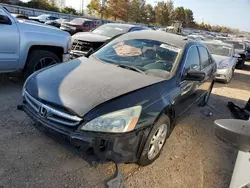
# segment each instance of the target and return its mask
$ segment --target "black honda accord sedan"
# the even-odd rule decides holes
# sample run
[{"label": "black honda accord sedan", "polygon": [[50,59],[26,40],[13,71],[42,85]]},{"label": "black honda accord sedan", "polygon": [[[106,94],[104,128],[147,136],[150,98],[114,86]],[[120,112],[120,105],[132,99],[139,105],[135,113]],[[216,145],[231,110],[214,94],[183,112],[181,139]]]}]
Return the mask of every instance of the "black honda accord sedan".
[{"label": "black honda accord sedan", "polygon": [[91,150],[95,156],[102,160],[110,160],[118,163],[122,162],[126,163],[133,162],[143,165],[148,165],[158,158],[166,141],[174,127],[175,120],[194,104],[201,103],[206,104],[208,100],[213,86],[216,69],[216,64],[206,47],[199,42],[189,41],[184,37],[157,31],[139,31],[122,35],[107,44],[88,58],[82,57],[69,62],[38,71],[28,78],[24,85],[23,92],[23,103],[18,108],[24,111],[40,126],[63,135],[74,145],[85,150]]}]

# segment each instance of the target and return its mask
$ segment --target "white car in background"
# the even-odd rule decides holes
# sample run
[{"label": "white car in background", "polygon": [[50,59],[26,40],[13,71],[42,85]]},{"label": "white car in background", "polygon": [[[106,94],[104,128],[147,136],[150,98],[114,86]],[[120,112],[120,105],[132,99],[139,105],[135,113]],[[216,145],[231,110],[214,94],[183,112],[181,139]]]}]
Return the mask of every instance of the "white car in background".
[{"label": "white car in background", "polygon": [[234,48],[232,44],[222,43],[224,42],[210,41],[204,41],[204,43],[207,47],[208,48],[217,64],[217,71],[216,80],[222,81],[226,83],[228,83],[230,82],[232,78],[234,73],[235,67],[237,63],[239,56],[240,55],[236,54]]},{"label": "white car in background", "polygon": [[48,22],[46,21],[51,21],[59,19],[60,18],[47,14],[43,14],[41,15],[40,15],[36,17],[29,17],[30,20],[37,21],[43,23]]}]

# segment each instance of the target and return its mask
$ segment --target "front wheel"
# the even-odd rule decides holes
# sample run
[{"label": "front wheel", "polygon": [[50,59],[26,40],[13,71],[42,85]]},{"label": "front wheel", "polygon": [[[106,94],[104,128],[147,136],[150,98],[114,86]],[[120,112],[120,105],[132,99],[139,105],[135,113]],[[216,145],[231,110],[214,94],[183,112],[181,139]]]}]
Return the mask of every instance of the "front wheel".
[{"label": "front wheel", "polygon": [[235,70],[231,69],[227,76],[226,81],[225,79],[225,83],[229,83],[231,80],[233,76],[234,72],[234,71]]},{"label": "front wheel", "polygon": [[162,115],[155,123],[149,135],[141,155],[139,161],[136,163],[142,166],[146,166],[150,164],[156,160],[159,156],[166,141],[170,134],[172,130],[169,117],[165,115]]},{"label": "front wheel", "polygon": [[41,69],[52,65],[55,64],[59,63],[60,61],[59,57],[53,53],[48,51],[42,50],[33,50],[29,55],[28,59],[26,63],[26,66],[24,70],[24,78],[27,79],[29,75],[30,75],[36,71],[40,70]]}]

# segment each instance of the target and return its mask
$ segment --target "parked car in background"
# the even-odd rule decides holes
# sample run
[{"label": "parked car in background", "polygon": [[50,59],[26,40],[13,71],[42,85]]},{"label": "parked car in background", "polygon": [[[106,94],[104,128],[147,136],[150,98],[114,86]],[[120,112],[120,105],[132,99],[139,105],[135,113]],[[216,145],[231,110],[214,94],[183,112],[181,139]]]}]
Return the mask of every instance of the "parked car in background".
[{"label": "parked car in background", "polygon": [[46,14],[42,14],[42,15],[35,17],[29,17],[30,20],[37,21],[42,23],[46,23],[44,22],[54,20],[60,19],[58,17]]},{"label": "parked car in background", "polygon": [[0,6],[0,69],[0,73],[7,72],[24,72],[24,75],[26,78],[31,74],[36,71],[47,66],[69,60],[69,52],[71,49],[71,36],[67,33],[60,30],[56,28],[49,27],[43,24],[27,20],[18,20],[9,14],[4,8]]},{"label": "parked car in background", "polygon": [[84,32],[76,33],[76,34],[72,36],[72,42],[73,42],[72,46],[72,50],[71,52],[72,58],[76,58],[82,56],[84,56],[90,52],[96,51],[96,50],[109,40],[115,37],[125,33],[130,32],[142,30],[146,30],[150,29],[146,27],[129,24],[125,24],[109,23],[110,24],[105,24],[97,28],[90,32]]},{"label": "parked car in background", "polygon": [[223,42],[231,39],[228,37],[221,36],[217,36],[213,39],[215,40],[222,41]]},{"label": "parked car in background", "polygon": [[22,19],[29,20],[29,17],[22,14],[11,14],[12,16],[18,19]]},{"label": "parked car in background", "polygon": [[178,117],[183,116],[186,110],[198,102],[207,103],[211,92],[216,71],[216,65],[205,45],[194,41],[188,41],[185,37],[167,33],[148,30],[142,31],[130,32],[120,36],[110,42],[93,54],[88,58],[83,57],[75,59],[68,63],[61,64],[33,74],[26,82],[23,89],[23,102],[19,109],[23,110],[42,127],[52,130],[65,136],[74,145],[97,156],[101,161],[111,160],[117,163],[126,162],[135,162],[141,165],[148,165],[158,158],[167,139],[173,130],[175,121]]},{"label": "parked car in background", "polygon": [[64,31],[66,31],[73,35],[74,34],[80,32],[88,32],[94,29],[95,27],[94,22],[88,19],[80,18],[76,18],[69,22],[66,22],[62,23],[60,29]]},{"label": "parked car in background", "polygon": [[62,23],[67,22],[69,22],[69,20],[60,18],[61,19],[59,19],[48,21],[45,22],[46,25],[50,25],[55,27],[60,28]]},{"label": "parked car in background", "polygon": [[204,37],[200,35],[188,35],[187,38],[191,40],[200,41],[204,41]]},{"label": "parked car in background", "polygon": [[207,47],[215,60],[217,64],[217,72],[216,79],[223,82],[228,83],[230,82],[233,76],[236,65],[237,64],[239,55],[235,53],[235,51],[233,46],[234,45],[221,42],[211,41],[205,41],[204,43]]},{"label": "parked car in background", "polygon": [[236,41],[230,40],[226,41],[223,42],[228,43],[229,43],[234,45],[235,51],[235,52],[241,56],[238,58],[238,62],[237,63],[236,68],[238,68],[242,69],[244,66],[246,59],[247,52],[246,48],[246,44],[243,42]]}]

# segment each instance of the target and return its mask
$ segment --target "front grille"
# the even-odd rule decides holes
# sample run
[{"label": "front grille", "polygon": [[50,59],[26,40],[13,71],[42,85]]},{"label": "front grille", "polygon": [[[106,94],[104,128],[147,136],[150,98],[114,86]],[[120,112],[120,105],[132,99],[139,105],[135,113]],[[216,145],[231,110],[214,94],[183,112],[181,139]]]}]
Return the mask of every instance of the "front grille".
[{"label": "front grille", "polygon": [[79,51],[87,52],[91,49],[93,49],[93,44],[89,42],[78,40],[74,40],[72,46],[72,50]]},{"label": "front grille", "polygon": [[60,110],[54,108],[46,104],[46,105],[37,100],[33,97],[26,91],[24,91],[24,99],[31,110],[35,111],[35,113],[39,114],[41,118],[42,118],[46,121],[51,121],[52,123],[63,124],[61,125],[72,126],[70,127],[78,125],[82,120],[82,118],[66,113]]}]

